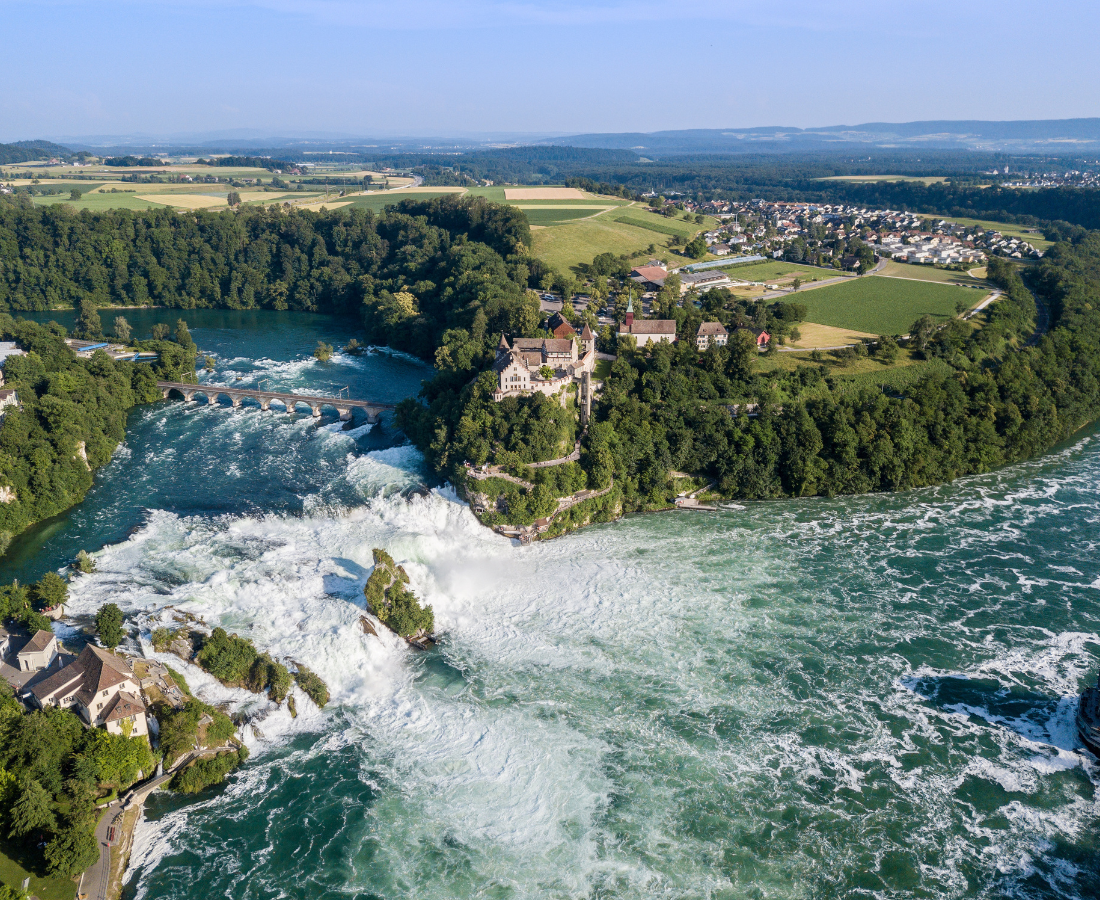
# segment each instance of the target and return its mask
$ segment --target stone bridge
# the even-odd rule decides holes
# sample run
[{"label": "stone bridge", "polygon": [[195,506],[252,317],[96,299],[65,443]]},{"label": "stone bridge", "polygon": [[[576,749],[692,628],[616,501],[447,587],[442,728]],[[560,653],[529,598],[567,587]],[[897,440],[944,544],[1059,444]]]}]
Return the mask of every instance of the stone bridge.
[{"label": "stone bridge", "polygon": [[268,410],[273,400],[282,404],[288,413],[293,412],[299,403],[307,404],[315,417],[320,417],[322,406],[334,407],[342,420],[348,420],[356,409],[363,411],[370,423],[377,423],[383,411],[395,409],[393,405],[359,400],[310,395],[274,392],[207,384],[198,384],[157,381],[163,396],[166,400],[175,392],[189,402],[198,394],[203,395],[210,404],[216,403],[221,396],[228,397],[234,408],[238,408],[243,400],[252,400],[257,402],[262,410]]}]

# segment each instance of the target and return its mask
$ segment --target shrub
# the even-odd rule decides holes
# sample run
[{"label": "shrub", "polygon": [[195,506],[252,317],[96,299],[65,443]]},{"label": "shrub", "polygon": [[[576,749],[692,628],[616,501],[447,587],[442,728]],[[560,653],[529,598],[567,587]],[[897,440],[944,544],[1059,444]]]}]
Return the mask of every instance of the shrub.
[{"label": "shrub", "polygon": [[244,762],[248,758],[249,752],[246,747],[242,746],[235,751],[220,754],[214,757],[198,760],[174,776],[169,785],[169,789],[182,793],[196,793],[208,787],[222,782],[227,774]]}]

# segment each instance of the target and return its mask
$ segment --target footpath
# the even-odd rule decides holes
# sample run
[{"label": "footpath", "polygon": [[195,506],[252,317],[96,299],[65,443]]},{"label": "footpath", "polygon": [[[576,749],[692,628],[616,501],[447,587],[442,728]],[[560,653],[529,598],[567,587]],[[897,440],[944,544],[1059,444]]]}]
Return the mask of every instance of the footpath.
[{"label": "footpath", "polygon": [[[100,851],[99,860],[83,874],[76,900],[106,900],[110,896],[116,897],[120,894],[122,877],[128,856],[129,844],[132,840],[132,828],[123,833],[122,818],[127,812],[137,807],[140,816],[140,808],[151,793],[163,786],[179,771],[198,758],[219,752],[219,748],[210,748],[199,751],[193,751],[183,756],[168,770],[134,786],[121,798],[107,806],[95,830],[95,835]],[[111,860],[111,849],[117,845],[120,849],[117,867],[113,871]]]}]

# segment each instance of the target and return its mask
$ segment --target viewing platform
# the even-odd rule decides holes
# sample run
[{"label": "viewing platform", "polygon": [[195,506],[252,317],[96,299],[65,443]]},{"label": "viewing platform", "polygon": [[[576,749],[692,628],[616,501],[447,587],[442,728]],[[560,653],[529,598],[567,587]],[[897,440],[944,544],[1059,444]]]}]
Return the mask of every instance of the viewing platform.
[{"label": "viewing platform", "polygon": [[382,412],[393,410],[395,405],[348,398],[274,392],[207,384],[199,384],[158,381],[163,397],[168,400],[174,391],[187,401],[192,401],[199,394],[203,395],[210,404],[216,403],[219,397],[224,396],[230,400],[233,408],[238,408],[245,399],[255,401],[263,411],[269,410],[272,401],[282,403],[288,413],[293,412],[299,403],[307,404],[315,417],[321,416],[322,407],[329,406],[336,410],[341,420],[349,420],[355,410],[361,410],[366,416],[369,423],[378,423]]}]

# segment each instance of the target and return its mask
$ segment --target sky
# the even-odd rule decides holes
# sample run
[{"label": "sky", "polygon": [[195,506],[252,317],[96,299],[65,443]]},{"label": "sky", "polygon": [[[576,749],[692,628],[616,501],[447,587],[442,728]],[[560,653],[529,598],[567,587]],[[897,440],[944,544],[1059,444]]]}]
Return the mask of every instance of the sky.
[{"label": "sky", "polygon": [[291,137],[321,134],[363,137],[561,134],[779,125],[800,127],[936,119],[1049,119],[1100,116],[1100,55],[1095,52],[1100,3],[1002,0],[920,0],[908,3],[819,0],[642,0],[199,0],[33,0],[0,0],[4,50],[0,55],[0,141],[83,136],[191,136],[221,132]]}]

